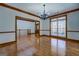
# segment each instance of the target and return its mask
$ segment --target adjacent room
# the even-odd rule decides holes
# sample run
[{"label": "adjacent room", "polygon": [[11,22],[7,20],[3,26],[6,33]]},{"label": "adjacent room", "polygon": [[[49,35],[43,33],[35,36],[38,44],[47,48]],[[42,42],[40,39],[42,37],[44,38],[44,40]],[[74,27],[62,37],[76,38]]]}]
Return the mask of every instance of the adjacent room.
[{"label": "adjacent room", "polygon": [[79,3],[44,3],[46,4],[42,3],[0,3],[0,56],[79,56]]}]

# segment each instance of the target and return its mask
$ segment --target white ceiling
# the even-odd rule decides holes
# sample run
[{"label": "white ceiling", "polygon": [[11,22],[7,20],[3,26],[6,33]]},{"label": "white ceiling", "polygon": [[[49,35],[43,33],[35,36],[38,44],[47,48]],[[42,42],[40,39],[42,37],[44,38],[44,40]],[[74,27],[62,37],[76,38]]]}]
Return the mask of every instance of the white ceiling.
[{"label": "white ceiling", "polygon": [[[59,13],[73,9],[78,8],[79,8],[79,4],[77,3],[47,3],[45,4],[46,6],[46,12],[48,15],[49,16]],[[42,14],[43,10],[43,3],[9,3],[9,5],[11,5],[21,9],[32,13],[40,16]]]}]

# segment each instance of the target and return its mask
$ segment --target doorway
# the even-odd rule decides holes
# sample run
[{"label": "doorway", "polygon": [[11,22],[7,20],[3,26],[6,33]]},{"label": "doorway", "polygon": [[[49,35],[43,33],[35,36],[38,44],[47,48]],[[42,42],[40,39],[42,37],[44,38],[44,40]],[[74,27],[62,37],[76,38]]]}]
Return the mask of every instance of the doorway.
[{"label": "doorway", "polygon": [[61,16],[63,17],[59,17],[52,19],[51,20],[51,36],[59,37],[66,38],[67,37],[66,28],[67,30],[66,23],[66,16]]},{"label": "doorway", "polygon": [[36,36],[39,36],[40,34],[40,22],[36,21],[38,22],[35,22],[35,32]]},{"label": "doorway", "polygon": [[[22,33],[23,36],[26,36],[30,34],[31,35],[32,34],[36,35],[34,34],[40,35],[40,21],[31,19],[18,16],[16,16],[15,25],[16,35],[15,33],[16,39],[17,42],[17,37],[21,38],[20,37]],[[26,27],[28,28],[23,28]],[[19,27],[18,25],[19,23]],[[27,23],[26,24],[26,22],[27,22]],[[20,27],[20,25],[21,25],[21,26]],[[34,25],[34,26],[33,27],[33,25]],[[21,29],[20,30],[20,28],[21,28]]]},{"label": "doorway", "polygon": [[[37,23],[40,24],[40,22],[35,20],[30,19],[18,16],[16,16],[16,20],[14,21],[16,21],[15,26],[16,34],[17,48],[17,55],[24,55],[22,54],[27,55],[31,55],[35,53],[36,52],[32,52],[36,50],[35,49],[33,46],[35,46],[37,41],[36,41],[35,37],[36,38],[35,34],[38,33],[40,32],[39,31],[40,27],[39,29],[40,25],[39,24],[39,28],[37,24]],[[38,30],[38,32],[36,31],[34,30]],[[29,54],[28,52],[29,50]],[[40,35],[41,34],[39,34],[39,35]],[[28,48],[29,47],[31,48]]]}]

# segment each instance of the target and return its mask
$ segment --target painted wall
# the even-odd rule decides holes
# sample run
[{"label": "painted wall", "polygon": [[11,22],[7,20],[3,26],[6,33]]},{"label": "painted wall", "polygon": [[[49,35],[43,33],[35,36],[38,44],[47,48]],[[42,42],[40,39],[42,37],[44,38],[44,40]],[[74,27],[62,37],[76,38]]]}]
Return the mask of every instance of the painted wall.
[{"label": "painted wall", "polygon": [[[79,31],[79,11],[77,11],[75,12],[69,13],[67,16],[67,30],[78,31]],[[68,38],[79,40],[79,32],[67,32],[68,36]]]},{"label": "painted wall", "polygon": [[[19,16],[32,19],[37,20],[39,20],[39,18],[26,14],[25,14],[21,12],[16,11],[3,7],[0,6],[0,32],[9,31],[15,31],[15,16]],[[15,34],[14,33],[12,34],[8,34],[4,35],[6,34],[0,34],[0,43],[10,42],[11,41],[15,41],[15,36],[14,38]],[[5,39],[6,36],[7,38]],[[9,36],[12,35],[11,36],[11,37]],[[9,39],[8,37],[9,37],[10,37]]]},{"label": "painted wall", "polygon": [[15,33],[9,33],[5,34],[0,34],[0,44],[8,42],[15,41]]},{"label": "painted wall", "polygon": [[51,27],[49,25],[51,24],[49,22],[51,21],[48,19],[44,20],[41,20],[40,23],[40,30],[49,30],[47,31],[40,31],[40,34],[43,35],[50,35],[49,28]]}]

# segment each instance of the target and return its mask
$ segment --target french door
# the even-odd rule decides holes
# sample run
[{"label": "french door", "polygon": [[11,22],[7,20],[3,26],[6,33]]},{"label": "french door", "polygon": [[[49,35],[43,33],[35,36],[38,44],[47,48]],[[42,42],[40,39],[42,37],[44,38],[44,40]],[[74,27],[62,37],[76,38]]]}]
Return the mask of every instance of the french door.
[{"label": "french door", "polygon": [[66,17],[61,17],[59,18],[51,19],[51,36],[55,36],[66,37]]}]

